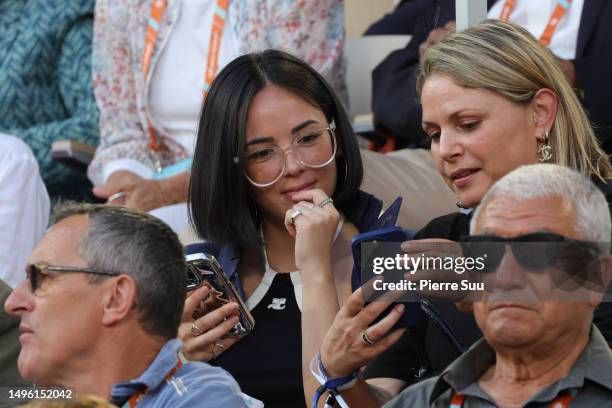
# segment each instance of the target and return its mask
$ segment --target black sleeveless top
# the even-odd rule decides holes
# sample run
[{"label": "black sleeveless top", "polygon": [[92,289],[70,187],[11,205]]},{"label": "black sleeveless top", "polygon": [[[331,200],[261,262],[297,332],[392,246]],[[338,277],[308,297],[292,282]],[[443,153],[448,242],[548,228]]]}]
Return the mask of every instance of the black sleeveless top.
[{"label": "black sleeveless top", "polygon": [[[239,341],[217,358],[209,362],[213,365],[221,367],[233,375],[244,393],[263,402],[266,408],[306,408],[302,378],[301,347],[301,312],[298,305],[291,276],[298,274],[276,273],[266,293],[251,311],[255,321],[255,327],[252,333]],[[250,298],[256,297],[262,288],[261,284]],[[266,281],[267,272],[262,282]]]}]

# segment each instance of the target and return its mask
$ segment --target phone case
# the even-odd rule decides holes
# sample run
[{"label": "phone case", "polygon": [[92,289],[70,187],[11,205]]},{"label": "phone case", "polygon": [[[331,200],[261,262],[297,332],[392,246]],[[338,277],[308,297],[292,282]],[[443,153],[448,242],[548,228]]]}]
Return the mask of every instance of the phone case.
[{"label": "phone case", "polygon": [[255,325],[255,321],[246,305],[224,273],[220,265],[214,256],[203,253],[194,253],[186,256],[188,268],[188,290],[193,290],[203,285],[209,286],[210,290],[209,296],[201,302],[200,306],[194,313],[194,318],[198,318],[210,311],[218,308],[231,301],[236,302],[239,306],[239,321],[226,336],[243,336],[249,334],[253,329]]},{"label": "phone case", "polygon": [[[354,265],[352,276],[352,287],[353,292],[363,285],[361,264],[362,258],[362,244],[367,243],[384,242],[397,244],[397,253],[401,253],[400,248],[401,243],[413,239],[414,232],[396,226],[392,226],[356,235],[352,241],[352,249]],[[406,308],[403,315],[393,328],[416,326],[419,320],[423,318],[423,314],[418,304],[413,302],[404,304]],[[374,320],[373,324],[379,321],[389,313],[397,303],[393,303],[380,314],[378,318]],[[371,258],[371,254],[367,254],[367,259]]]}]

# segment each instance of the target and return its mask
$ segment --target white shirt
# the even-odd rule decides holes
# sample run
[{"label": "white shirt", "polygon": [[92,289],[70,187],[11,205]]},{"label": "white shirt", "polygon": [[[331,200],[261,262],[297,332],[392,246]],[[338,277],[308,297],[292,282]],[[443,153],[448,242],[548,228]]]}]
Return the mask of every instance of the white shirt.
[{"label": "white shirt", "polygon": [[[576,52],[578,35],[584,0],[573,0],[570,7],[565,13],[555,31],[552,37],[548,48],[557,56],[564,59],[571,60],[575,58]],[[509,21],[521,26],[528,30],[538,40],[543,33],[551,15],[559,2],[558,0],[517,0],[516,5],[509,18]],[[496,19],[500,16],[505,0],[499,0],[489,11],[487,16],[492,19]]]},{"label": "white shirt", "polygon": [[48,223],[50,207],[49,197],[39,172],[38,164],[29,147],[18,138],[0,133],[0,278],[12,287],[16,286],[25,279],[25,267],[28,258],[39,240],[45,233]]},{"label": "white shirt", "polygon": [[[198,122],[203,94],[202,89],[207,61],[213,17],[217,0],[183,0],[178,20],[173,28],[166,45],[162,51],[158,63],[153,71],[149,98],[151,113],[157,124],[161,126],[164,132],[179,143],[193,155]],[[232,32],[228,14],[226,19],[218,57],[218,72],[228,63],[238,56],[238,49]]]}]

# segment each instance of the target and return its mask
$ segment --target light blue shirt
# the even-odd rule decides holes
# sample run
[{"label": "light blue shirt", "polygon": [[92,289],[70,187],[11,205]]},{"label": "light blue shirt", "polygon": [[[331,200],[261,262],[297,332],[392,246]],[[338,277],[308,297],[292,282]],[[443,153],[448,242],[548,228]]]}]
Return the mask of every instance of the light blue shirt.
[{"label": "light blue shirt", "polygon": [[177,355],[183,344],[177,339],[172,339],[165,344],[151,365],[137,378],[127,382],[114,384],[111,393],[113,403],[119,406],[123,405],[133,394],[146,387],[148,391],[143,395],[138,404],[138,408],[183,407],[216,408],[226,407],[239,408],[247,407],[238,385],[231,375],[224,370],[199,361],[189,361],[181,367],[169,379],[163,380],[177,363]]}]

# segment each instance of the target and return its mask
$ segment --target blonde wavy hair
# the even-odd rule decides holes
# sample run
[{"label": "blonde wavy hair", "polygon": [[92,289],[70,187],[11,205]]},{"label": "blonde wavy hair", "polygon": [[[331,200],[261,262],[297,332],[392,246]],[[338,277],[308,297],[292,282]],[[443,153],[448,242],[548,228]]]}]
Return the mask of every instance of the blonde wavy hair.
[{"label": "blonde wavy hair", "polygon": [[514,24],[497,20],[487,20],[463,31],[449,35],[427,50],[424,56],[417,82],[417,91],[420,96],[425,81],[433,74],[442,74],[451,77],[455,82],[464,87],[485,89],[499,93],[517,104],[528,104],[539,90],[546,88],[557,94],[558,102],[555,120],[549,135],[549,142],[553,149],[553,157],[551,162],[569,167],[590,178],[596,177],[604,181],[612,176],[609,158],[600,146],[587,116],[577,96],[566,79],[554,55],[537,41],[528,31]]}]

